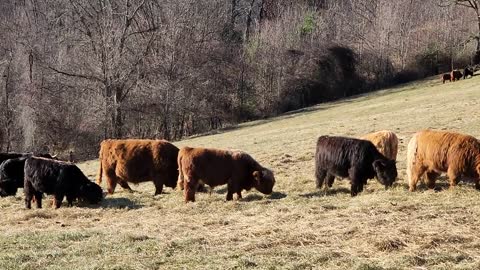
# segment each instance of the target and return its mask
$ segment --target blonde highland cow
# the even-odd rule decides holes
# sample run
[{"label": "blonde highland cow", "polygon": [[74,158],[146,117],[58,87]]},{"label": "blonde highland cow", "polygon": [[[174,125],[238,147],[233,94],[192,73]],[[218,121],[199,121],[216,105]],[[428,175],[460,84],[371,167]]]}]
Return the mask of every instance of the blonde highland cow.
[{"label": "blonde highland cow", "polygon": [[407,175],[410,191],[415,191],[417,183],[422,176],[425,175],[425,183],[429,189],[435,188],[435,182],[441,173],[447,173],[451,188],[455,186],[462,177],[473,179],[475,184],[476,189],[480,189],[479,179],[480,171],[480,142],[475,138],[471,136],[457,133],[440,131],[426,130],[415,133],[408,145],[407,154]]}]

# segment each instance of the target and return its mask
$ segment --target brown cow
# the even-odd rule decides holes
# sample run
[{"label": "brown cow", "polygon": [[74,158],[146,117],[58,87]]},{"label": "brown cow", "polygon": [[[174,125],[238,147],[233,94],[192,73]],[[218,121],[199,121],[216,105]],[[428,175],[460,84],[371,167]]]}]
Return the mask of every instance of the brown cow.
[{"label": "brown cow", "polygon": [[463,76],[462,72],[458,70],[453,70],[450,75],[451,75],[451,80],[454,81],[460,80]]},{"label": "brown cow", "polygon": [[107,189],[108,193],[113,194],[117,183],[125,189],[131,190],[127,182],[137,183],[149,181],[153,181],[155,186],[155,195],[162,193],[163,185],[173,188],[175,187],[178,176],[177,157],[179,149],[175,146],[167,141],[163,140],[148,140],[129,139],[125,140],[104,140],[101,144],[99,155],[100,165],[99,172],[97,178],[97,183],[101,184],[103,172],[107,180]]},{"label": "brown cow", "polygon": [[443,82],[444,85],[445,81],[450,81],[450,82],[452,81],[452,77],[450,73],[445,73],[447,74],[443,74],[441,77],[441,78]]},{"label": "brown cow", "polygon": [[195,201],[195,192],[199,183],[203,183],[212,187],[227,184],[227,192],[226,201],[233,200],[233,195],[235,192],[240,200],[242,190],[249,190],[254,187],[263,194],[271,194],[275,183],[275,179],[272,171],[262,166],[249,155],[240,151],[229,151],[213,149],[183,147],[178,154],[179,180],[179,185],[184,185],[184,190],[185,202],[191,201]]},{"label": "brown cow", "polygon": [[480,142],[475,138],[471,136],[457,133],[440,131],[425,130],[417,133],[413,136],[408,145],[407,154],[407,176],[409,184],[409,190],[414,192],[418,181],[425,173],[426,177],[425,181],[428,188],[433,189],[435,186],[435,181],[441,173],[446,172],[450,182],[450,187],[454,187],[462,177],[466,177],[474,179],[476,189],[480,189],[479,179],[480,171]]},{"label": "brown cow", "polygon": [[364,135],[360,139],[368,140],[372,142],[381,154],[382,154],[386,157],[391,160],[396,160],[398,149],[398,139],[395,133],[387,130],[384,130]]}]

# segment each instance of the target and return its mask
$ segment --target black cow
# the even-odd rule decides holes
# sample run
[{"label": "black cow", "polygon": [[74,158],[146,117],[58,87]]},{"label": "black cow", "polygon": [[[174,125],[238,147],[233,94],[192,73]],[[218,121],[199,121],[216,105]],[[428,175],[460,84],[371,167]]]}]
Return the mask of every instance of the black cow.
[{"label": "black cow", "polygon": [[49,194],[53,194],[55,198],[55,207],[59,208],[65,195],[69,206],[73,206],[73,201],[78,198],[94,204],[100,202],[103,197],[103,193],[101,187],[89,180],[81,171],[77,166],[71,163],[36,157],[30,157],[25,161],[24,172],[24,184],[25,202],[26,208],[31,209],[31,198],[35,197],[37,208],[41,208],[41,202],[43,193]]},{"label": "black cow", "polygon": [[472,76],[473,77],[474,75],[474,71],[468,68],[466,68],[465,67],[464,72],[463,76],[465,80],[468,76]]},{"label": "black cow", "polygon": [[367,179],[371,179],[376,176],[379,182],[383,184],[386,188],[392,185],[397,176],[396,162],[388,159],[379,152],[373,144],[369,141],[351,138],[328,136],[322,136],[318,138],[315,159],[316,187],[320,189],[326,180],[327,187],[332,187],[335,176],[342,178],[350,177],[351,183],[351,196],[356,196],[359,192],[363,191],[363,186],[367,183]]},{"label": "black cow", "polygon": [[[2,197],[15,195],[18,189],[24,186],[24,168],[25,160],[29,157],[33,156],[33,153],[0,153],[0,160],[2,161],[0,165],[0,196]],[[36,156],[48,158],[52,159],[53,157],[49,154],[37,154]]]},{"label": "black cow", "polygon": [[0,153],[0,163],[1,163],[9,159],[19,158],[26,155],[26,153],[15,153],[11,152],[9,153]]}]

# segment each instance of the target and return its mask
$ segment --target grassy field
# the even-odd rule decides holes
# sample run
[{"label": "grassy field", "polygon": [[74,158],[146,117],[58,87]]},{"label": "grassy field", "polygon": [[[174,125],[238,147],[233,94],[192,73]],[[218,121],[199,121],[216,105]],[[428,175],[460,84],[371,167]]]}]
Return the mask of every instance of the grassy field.
[{"label": "grassy field", "polygon": [[[25,210],[22,191],[15,197],[0,199],[0,269],[359,269],[480,269],[480,195],[470,183],[462,183],[454,190],[449,190],[444,177],[436,184],[444,189],[436,192],[420,187],[419,192],[411,193],[407,191],[405,172],[405,157],[408,140],[415,131],[425,128],[454,130],[480,137],[480,75],[472,79],[442,85],[438,78],[418,82],[360,97],[321,105],[273,119],[244,124],[223,133],[177,142],[177,146],[204,146],[246,150],[262,164],[274,170],[277,182],[272,195],[265,196],[256,191],[244,192],[244,199],[225,203],[225,187],[217,187],[212,194],[205,193],[197,194],[197,202],[184,204],[180,191],[165,188],[166,193],[155,197],[152,182],[132,187],[135,193],[124,192],[120,186],[97,207],[82,206]],[[400,139],[398,162],[399,180],[393,189],[386,191],[375,180],[371,180],[363,193],[354,198],[350,198],[348,181],[337,181],[328,193],[316,191],[314,181],[314,154],[316,138],[322,134],[356,136],[382,129],[395,131]],[[91,179],[95,178],[99,162],[91,161],[79,165]]]}]

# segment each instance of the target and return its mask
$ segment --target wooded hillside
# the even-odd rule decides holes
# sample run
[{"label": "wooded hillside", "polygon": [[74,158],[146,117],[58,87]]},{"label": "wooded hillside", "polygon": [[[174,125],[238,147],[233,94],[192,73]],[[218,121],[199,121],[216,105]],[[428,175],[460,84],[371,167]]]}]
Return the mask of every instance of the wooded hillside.
[{"label": "wooded hillside", "polygon": [[464,67],[474,62],[479,30],[476,10],[467,4],[473,1],[457,1],[457,5],[437,0],[414,1],[410,0],[188,0],[40,0],[5,0],[0,2],[0,105],[0,151],[49,151],[55,153],[74,152],[79,159],[95,156],[101,139],[115,137],[160,138],[173,140],[248,120],[268,117],[321,102],[377,89],[383,86],[407,81]]}]

